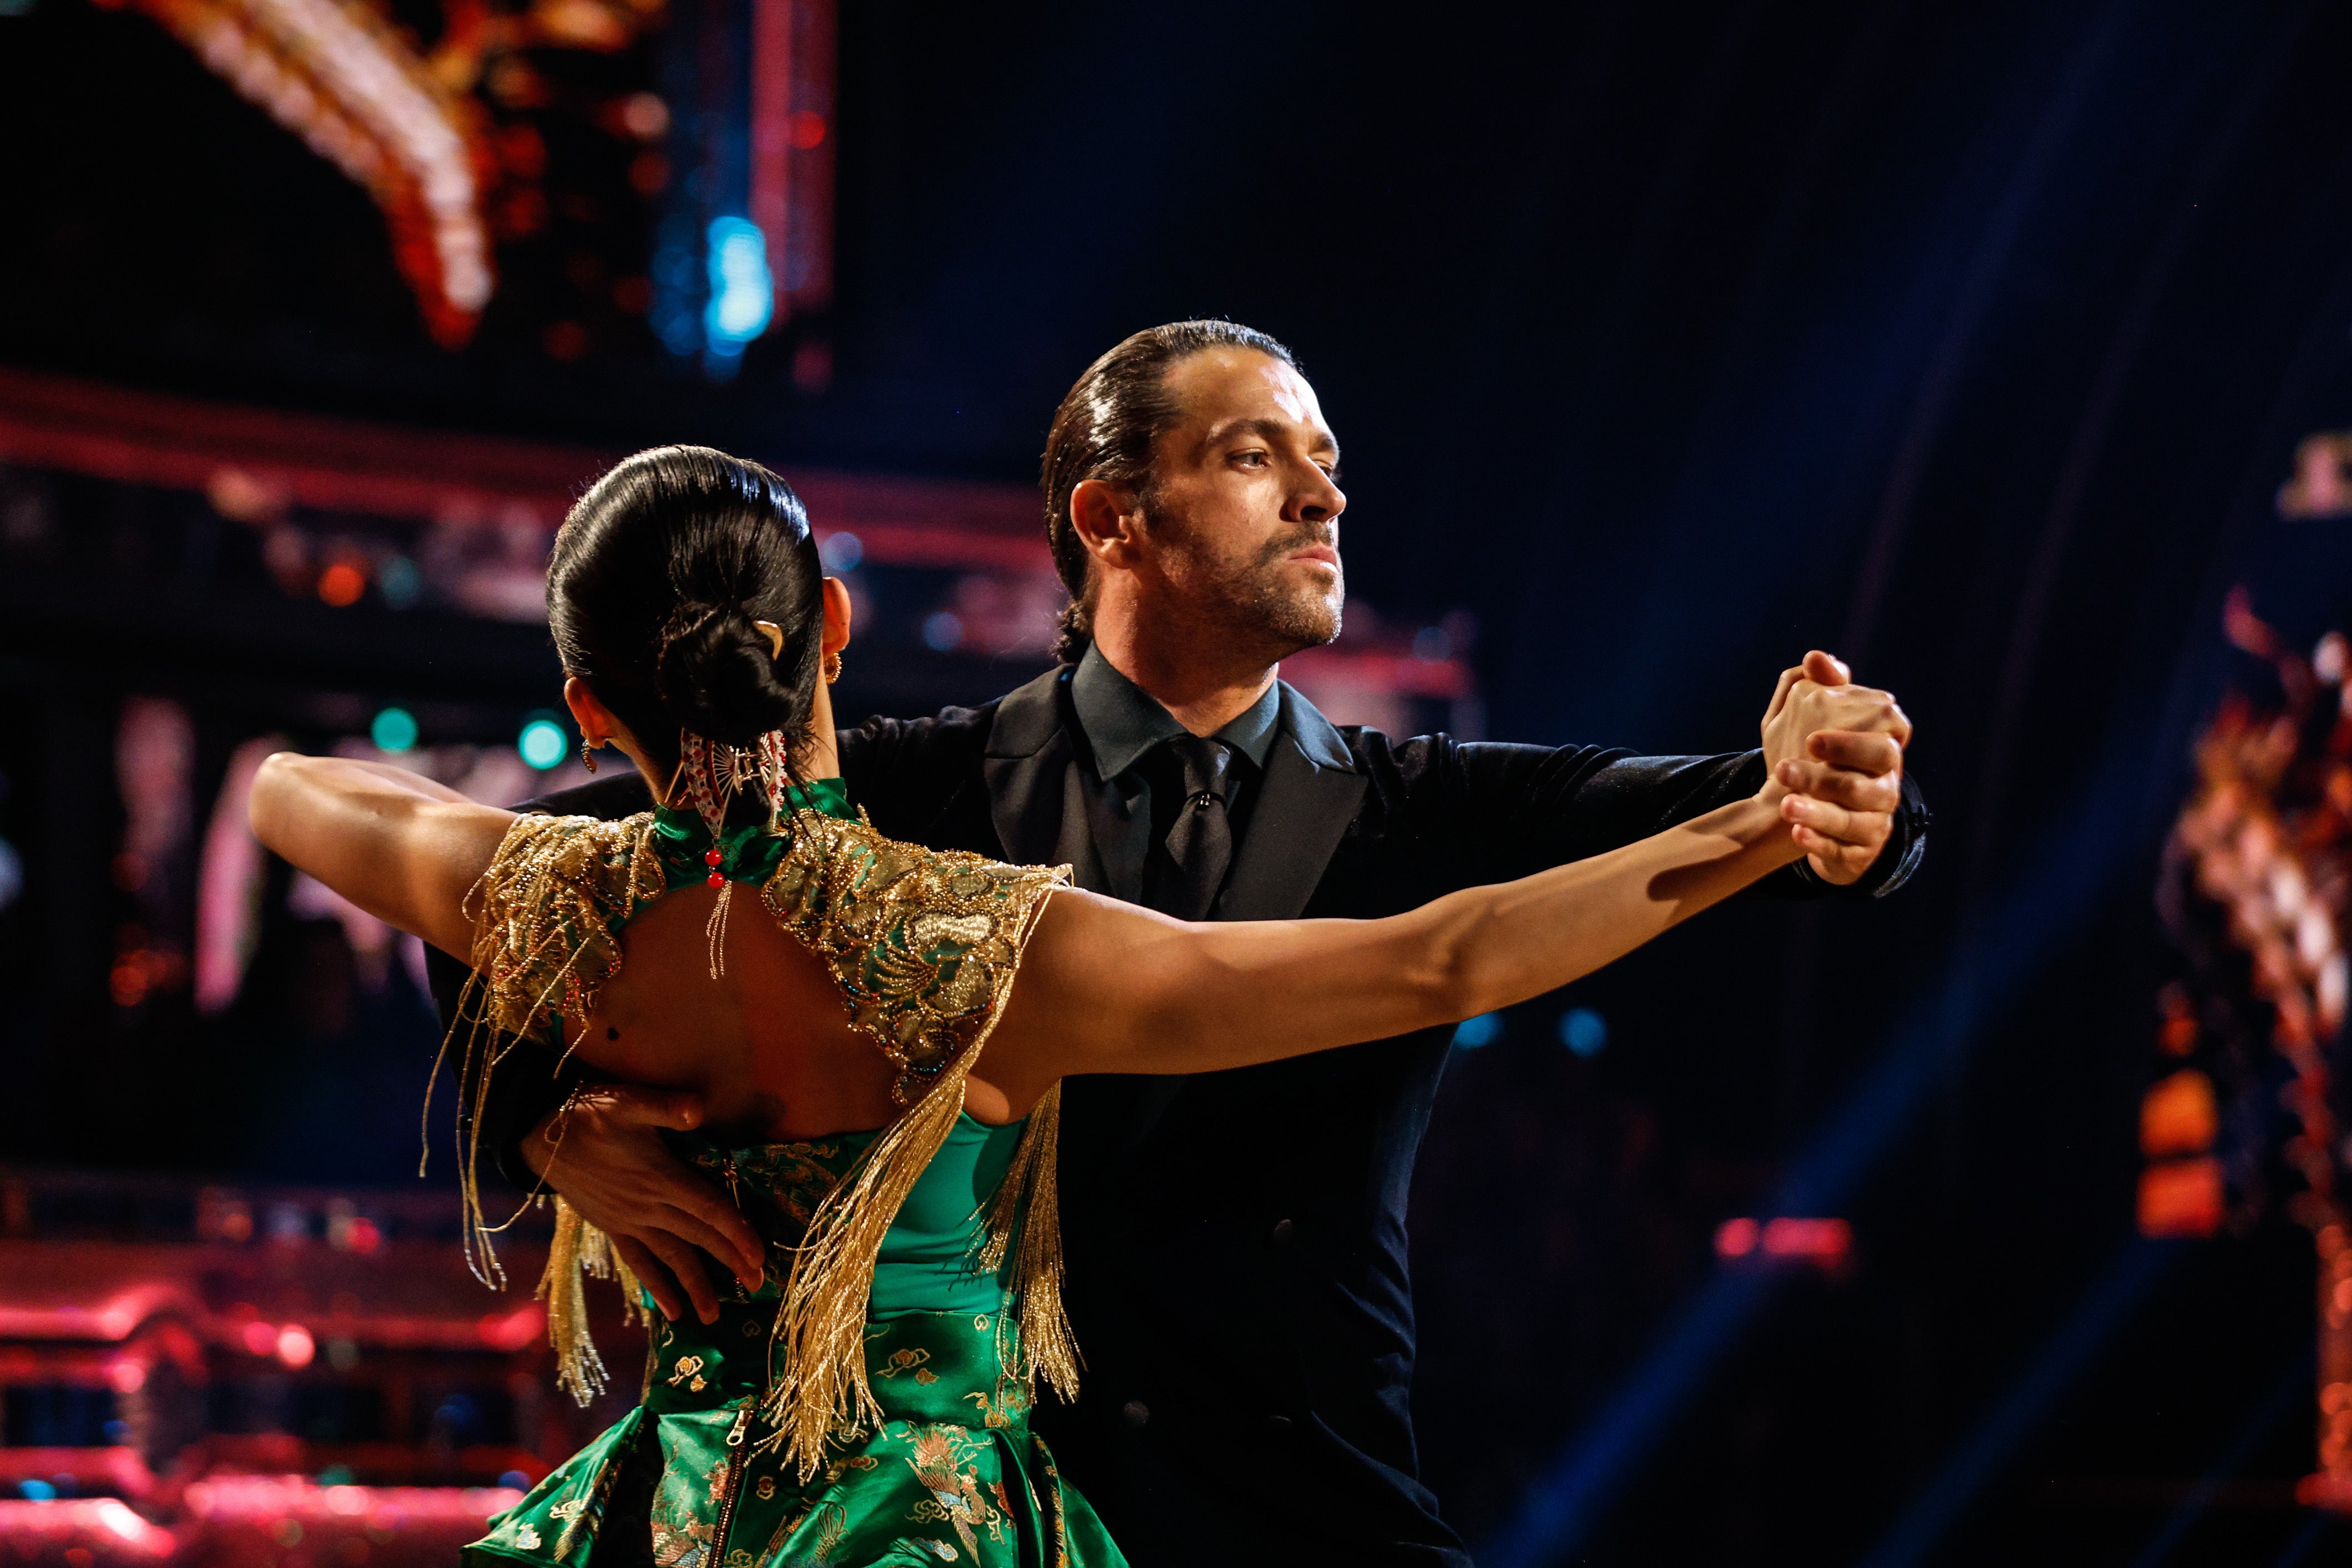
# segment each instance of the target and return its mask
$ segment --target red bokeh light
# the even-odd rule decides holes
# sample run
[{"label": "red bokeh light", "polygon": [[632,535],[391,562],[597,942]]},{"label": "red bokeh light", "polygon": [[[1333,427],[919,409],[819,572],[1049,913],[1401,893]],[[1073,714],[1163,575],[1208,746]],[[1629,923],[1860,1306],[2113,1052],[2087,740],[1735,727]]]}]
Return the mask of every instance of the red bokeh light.
[{"label": "red bokeh light", "polygon": [[299,1325],[288,1325],[278,1332],[275,1343],[275,1353],[281,1363],[290,1369],[299,1370],[309,1365],[314,1358],[316,1352],[315,1341],[306,1329]]},{"label": "red bokeh light", "polygon": [[1717,1257],[1726,1260],[1808,1264],[1830,1272],[1843,1269],[1852,1257],[1852,1226],[1845,1219],[1780,1216],[1761,1223],[1751,1217],[1742,1216],[1725,1221],[1717,1229],[1714,1245]]},{"label": "red bokeh light", "polygon": [[331,606],[345,607],[356,603],[364,590],[366,583],[365,574],[360,566],[349,561],[339,561],[329,565],[320,574],[317,586],[319,597]]}]

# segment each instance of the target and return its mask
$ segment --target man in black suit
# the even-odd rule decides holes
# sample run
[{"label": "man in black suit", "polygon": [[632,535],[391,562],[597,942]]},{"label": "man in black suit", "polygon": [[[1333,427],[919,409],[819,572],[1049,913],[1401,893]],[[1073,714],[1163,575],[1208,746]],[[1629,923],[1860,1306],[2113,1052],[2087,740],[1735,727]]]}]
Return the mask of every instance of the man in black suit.
[{"label": "man in black suit", "polygon": [[[1072,598],[1058,668],[994,702],[913,721],[876,719],[839,738],[850,793],[887,835],[1019,862],[1071,864],[1079,885],[1194,920],[1387,915],[1469,884],[1516,877],[1621,845],[1757,791],[1765,782],[1760,753],[1649,759],[1601,749],[1475,744],[1336,727],[1276,674],[1281,658],[1337,636],[1342,600],[1337,446],[1309,387],[1280,344],[1230,322],[1186,322],[1135,335],[1087,370],[1055,416],[1045,463],[1049,541]],[[1139,1568],[1209,1563],[1468,1563],[1417,1475],[1408,1398],[1415,1341],[1404,1228],[1407,1186],[1450,1042],[1435,1030],[1290,1061],[1186,1079],[1076,1078],[1066,1084],[1060,1185],[1071,1317],[1087,1364],[1080,1403],[1037,1415],[1059,1458]],[[611,1232],[671,1313],[712,1300],[698,1247],[741,1273],[757,1268],[756,1242],[722,1198],[669,1159],[656,1133],[698,1116],[688,1098],[606,1086],[574,1097],[556,1154],[549,1075],[508,1071],[484,1134],[511,1175],[546,1180]],[[1853,729],[1817,735],[1810,761],[1783,764],[1792,831],[1811,855],[1775,879],[1795,896],[1878,897],[1907,879],[1925,847],[1926,812],[1900,772],[1907,725],[1885,694],[1850,688]],[[551,796],[545,809],[618,816],[649,804],[634,773]],[[1805,669],[1824,684],[1845,685],[1843,668],[1816,653]]]}]

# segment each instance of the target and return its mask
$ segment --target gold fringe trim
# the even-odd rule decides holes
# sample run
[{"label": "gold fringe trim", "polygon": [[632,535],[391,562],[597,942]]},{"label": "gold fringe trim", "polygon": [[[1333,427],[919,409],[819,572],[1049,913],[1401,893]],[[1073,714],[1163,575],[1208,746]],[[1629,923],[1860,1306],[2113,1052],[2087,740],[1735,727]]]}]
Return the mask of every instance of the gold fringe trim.
[{"label": "gold fringe trim", "polygon": [[[892,1096],[908,1108],[883,1131],[814,1213],[782,1289],[761,1411],[775,1430],[757,1447],[781,1446],[805,1481],[820,1468],[828,1438],[881,1418],[865,1372],[864,1340],[880,1247],[909,1193],[950,1135],[962,1109],[964,1086],[1000,1016],[1048,894],[1068,884],[1068,868],[1014,868],[966,853],[928,850],[887,839],[870,826],[798,811],[792,847],[761,889],[761,900],[783,929],[827,962],[852,1019],[902,1071]],[[461,1049],[461,1081],[472,1077],[471,1135],[461,1153],[468,1263],[488,1281],[504,1283],[481,1205],[475,1173],[489,1077],[510,1048],[499,1037],[543,1035],[558,1018],[583,1019],[622,960],[613,925],[665,890],[649,813],[618,822],[521,816],[467,900],[479,909],[468,998],[482,1002]],[[1055,1191],[1060,1092],[1057,1085],[1036,1105],[988,1215],[981,1266],[1000,1269],[1010,1254],[1021,1377],[1075,1398],[1080,1362],[1062,1302],[1063,1258]],[[620,1279],[633,1315],[644,1317],[638,1285],[602,1233],[558,1196],[555,1239],[540,1286],[559,1363],[558,1384],[584,1404],[610,1383],[589,1331],[583,1275]]]},{"label": "gold fringe trim", "polygon": [[[998,959],[980,1026],[918,1101],[879,1135],[814,1213],[783,1288],[770,1352],[769,1388],[760,1408],[775,1431],[760,1447],[779,1445],[804,1483],[821,1468],[826,1439],[837,1432],[861,1432],[882,1418],[866,1373],[863,1343],[880,1247],[907,1196],[946,1141],[962,1110],[964,1083],[997,1023],[1048,893],[1068,882],[1066,868],[1034,877],[1016,889],[1008,952]],[[1076,1397],[1078,1366],[1060,1294],[1061,1263],[1057,1219],[1046,1219],[1034,1247],[1025,1238],[1016,1260],[1016,1316],[1037,1343],[1023,1347],[1024,1376],[1042,1376],[1065,1398]],[[1055,1215],[1050,1187],[1039,1198],[1040,1177],[1052,1177],[1059,1105],[1057,1088],[1039,1103],[1045,1125],[1026,1130],[1016,1153],[1028,1191],[1005,1203],[1004,1192],[1016,1186],[1010,1168],[996,1213]],[[903,1048],[867,1009],[853,1007],[853,1019],[880,1038],[895,1061]],[[929,852],[933,866],[983,865],[975,856]],[[793,928],[787,909],[772,894],[767,901]],[[890,879],[894,894],[916,879]],[[1004,1247],[992,1237],[992,1247],[1002,1263]]]},{"label": "gold fringe trim", "polygon": [[[492,1072],[514,1047],[500,1037],[543,1036],[563,1016],[584,1020],[603,985],[620,969],[621,952],[611,926],[665,889],[658,858],[648,847],[654,819],[650,812],[611,823],[590,817],[559,817],[520,814],[461,907],[477,921],[471,970],[434,1068],[435,1079],[470,1015],[459,1053],[459,1092],[471,1089],[465,1139],[458,1152],[463,1245],[469,1270],[494,1289],[507,1283],[492,1238],[518,1220],[532,1200],[528,1197],[507,1220],[492,1226],[483,1209],[478,1175],[483,1120]],[[432,1081],[427,1080],[425,1134],[429,1152]]]},{"label": "gold fringe trim", "polygon": [[1042,1380],[1064,1401],[1076,1401],[1082,1360],[1063,1306],[1064,1256],[1058,1218],[1057,1159],[1062,1087],[1057,1081],[1035,1105],[988,1213],[985,1241],[978,1255],[978,1263],[985,1273],[1001,1269],[1017,1235],[1013,1275],[1022,1375],[1033,1383]]},{"label": "gold fringe trim", "polygon": [[638,1323],[649,1322],[638,1279],[613,1248],[605,1233],[585,1221],[560,1194],[554,1199],[555,1227],[547,1264],[536,1294],[546,1305],[549,1339],[557,1358],[556,1384],[584,1406],[609,1386],[609,1372],[591,1336],[583,1278],[617,1279],[623,1290],[625,1320]]}]

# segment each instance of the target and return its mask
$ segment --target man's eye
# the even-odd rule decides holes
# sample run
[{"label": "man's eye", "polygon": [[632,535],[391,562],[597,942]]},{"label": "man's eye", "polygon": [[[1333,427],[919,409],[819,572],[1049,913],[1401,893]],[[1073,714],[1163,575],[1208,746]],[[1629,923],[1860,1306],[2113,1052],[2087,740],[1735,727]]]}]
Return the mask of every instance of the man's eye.
[{"label": "man's eye", "polygon": [[1268,460],[1268,454],[1260,450],[1250,450],[1235,454],[1235,460],[1246,465],[1263,467]]}]

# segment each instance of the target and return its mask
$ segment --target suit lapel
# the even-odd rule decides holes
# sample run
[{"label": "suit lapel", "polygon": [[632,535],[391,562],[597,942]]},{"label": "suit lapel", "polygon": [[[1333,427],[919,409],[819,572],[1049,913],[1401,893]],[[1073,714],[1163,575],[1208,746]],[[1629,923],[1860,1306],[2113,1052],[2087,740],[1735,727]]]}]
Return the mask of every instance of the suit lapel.
[{"label": "suit lapel", "polygon": [[1284,920],[1297,918],[1306,906],[1354,816],[1367,786],[1341,737],[1314,705],[1286,683],[1282,683],[1279,731],[1236,862],[1216,910],[1217,918],[1230,920]]},{"label": "suit lapel", "polygon": [[1111,887],[1094,847],[1088,803],[1092,793],[1082,786],[1079,750],[1073,742],[1073,727],[1066,722],[1064,689],[1070,672],[1066,667],[1047,672],[1001,700],[982,763],[992,821],[1007,859],[1020,864],[1070,864],[1077,885],[1098,892]]}]

